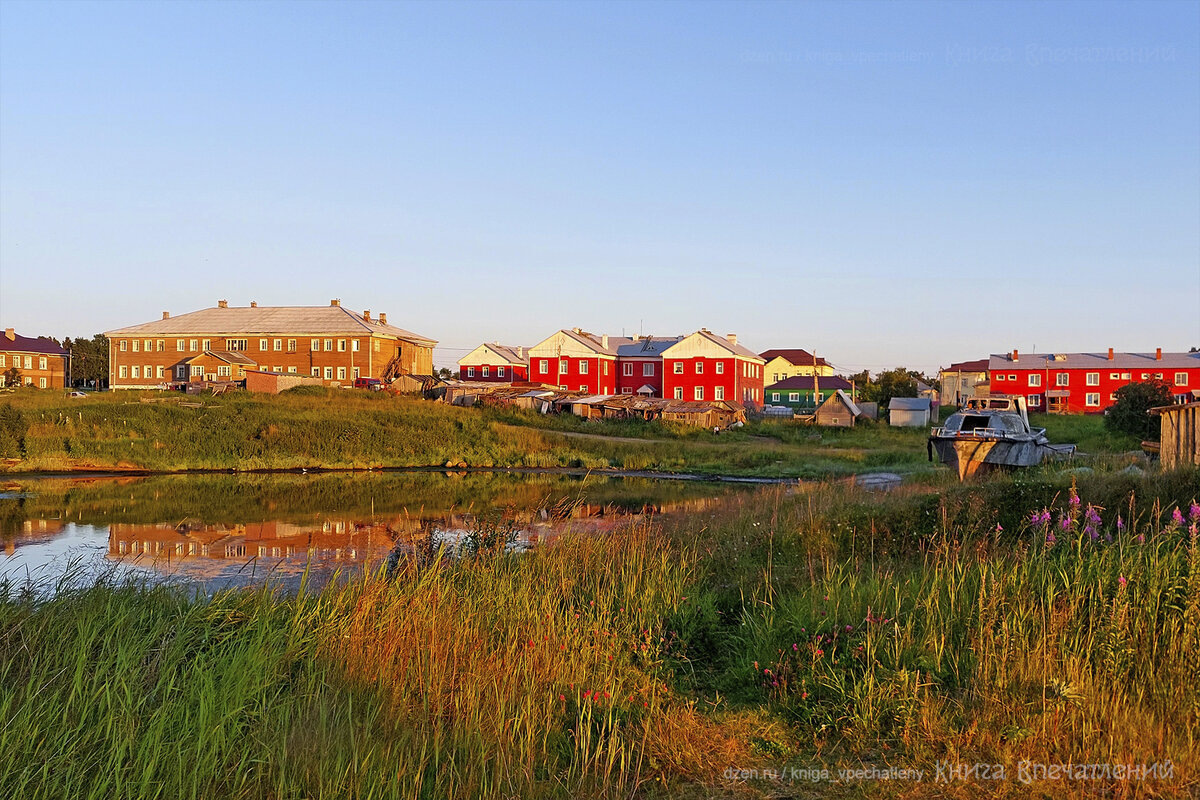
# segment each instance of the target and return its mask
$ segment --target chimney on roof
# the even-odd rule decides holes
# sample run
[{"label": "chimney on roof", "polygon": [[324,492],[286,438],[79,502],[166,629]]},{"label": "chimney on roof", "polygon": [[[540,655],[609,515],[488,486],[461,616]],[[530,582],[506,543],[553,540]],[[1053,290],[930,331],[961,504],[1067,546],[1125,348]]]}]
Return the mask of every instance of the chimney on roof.
[{"label": "chimney on roof", "polygon": [[363,320],[368,323],[371,322],[371,313],[369,309],[363,311]]},{"label": "chimney on roof", "polygon": [[4,337],[11,341],[15,340],[15,332],[14,328],[6,328],[4,332]]},{"label": "chimney on roof", "polygon": [[162,319],[165,320],[169,319],[170,315],[170,311],[163,311],[162,314]]},{"label": "chimney on roof", "polygon": [[217,306],[218,304],[218,308],[227,308],[228,306],[228,301],[226,300],[219,300]]},{"label": "chimney on roof", "polygon": [[330,304],[333,307],[340,307],[340,299],[331,299]]},{"label": "chimney on roof", "polygon": [[601,345],[603,349],[608,349],[609,345],[609,337],[606,333],[601,336]]},{"label": "chimney on roof", "polygon": [[524,347],[519,345],[516,349],[518,358],[524,358]]},{"label": "chimney on roof", "polygon": [[1113,361],[1114,359],[1114,348],[1110,347],[1109,349],[1108,347],[1108,355],[1107,357],[1109,361]]},{"label": "chimney on roof", "polygon": [[379,324],[386,325],[387,323],[387,317],[386,313],[380,313],[378,317]]},{"label": "chimney on roof", "polygon": [[250,303],[250,307],[253,308],[257,308],[258,306],[257,302],[255,301],[251,301]]},{"label": "chimney on roof", "polygon": [[727,334],[727,339],[731,345],[737,345],[737,335],[738,334],[734,333]]},{"label": "chimney on roof", "polygon": [[1156,350],[1156,355],[1155,357],[1157,361],[1161,361],[1162,359],[1162,349],[1163,348],[1159,347]]},{"label": "chimney on roof", "polygon": [[1014,349],[1011,354],[1011,361],[1016,362],[1019,360],[1019,351],[1016,349]]}]

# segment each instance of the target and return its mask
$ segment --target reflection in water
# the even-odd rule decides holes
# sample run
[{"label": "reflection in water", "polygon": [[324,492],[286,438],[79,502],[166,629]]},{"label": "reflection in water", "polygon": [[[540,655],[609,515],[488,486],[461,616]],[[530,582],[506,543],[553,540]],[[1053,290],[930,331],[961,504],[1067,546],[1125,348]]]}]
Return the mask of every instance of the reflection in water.
[{"label": "reflection in water", "polygon": [[49,479],[24,481],[18,494],[0,497],[0,524],[4,553],[0,558],[0,579],[23,580],[26,575],[55,581],[71,563],[77,567],[81,581],[109,571],[197,583],[208,589],[259,582],[268,577],[285,585],[296,586],[303,575],[318,586],[336,573],[355,574],[380,567],[390,556],[412,554],[420,542],[454,550],[473,533],[501,523],[514,531],[516,549],[553,539],[567,531],[599,534],[647,514],[699,512],[740,487],[647,479],[592,478],[558,475],[473,475],[468,478],[431,473],[391,475],[259,476],[170,476],[76,481]]}]

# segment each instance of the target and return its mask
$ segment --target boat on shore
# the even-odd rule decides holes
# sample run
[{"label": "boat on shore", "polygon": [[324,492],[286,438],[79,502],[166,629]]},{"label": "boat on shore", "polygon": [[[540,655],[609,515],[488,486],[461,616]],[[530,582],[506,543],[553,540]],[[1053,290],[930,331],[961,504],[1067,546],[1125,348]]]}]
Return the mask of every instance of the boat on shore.
[{"label": "boat on shore", "polygon": [[1055,445],[1050,443],[1043,428],[1030,428],[1024,397],[986,397],[969,399],[964,407],[950,416],[943,426],[932,428],[928,443],[929,456],[932,461],[935,451],[940,461],[957,470],[960,481],[994,469],[1035,466],[1046,460],[1068,459],[1075,453],[1075,444]]}]

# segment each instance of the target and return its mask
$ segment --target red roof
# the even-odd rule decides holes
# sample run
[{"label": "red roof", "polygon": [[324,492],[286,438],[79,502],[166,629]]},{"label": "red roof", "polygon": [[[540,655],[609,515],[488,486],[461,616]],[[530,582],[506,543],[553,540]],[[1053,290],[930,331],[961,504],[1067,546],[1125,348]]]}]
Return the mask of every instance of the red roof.
[{"label": "red roof", "polygon": [[988,371],[989,365],[989,360],[985,358],[971,361],[953,363],[943,371],[952,372],[984,372]]},{"label": "red roof", "polygon": [[[813,365],[814,357],[811,353],[803,349],[771,349],[760,354],[760,357],[768,361],[778,357],[782,357],[794,366],[809,366]],[[831,366],[823,357],[816,357],[816,364],[819,366]]]},{"label": "red roof", "polygon": [[0,337],[0,351],[48,354],[52,355],[63,356],[67,355],[67,351],[49,338],[36,338],[23,336],[14,333],[11,340],[6,330]]},{"label": "red roof", "polygon": [[[765,387],[764,391],[774,390],[804,390],[811,391],[814,387],[814,376],[795,376],[787,378]],[[818,384],[817,391],[828,391],[840,389],[849,392],[852,388],[852,384],[844,378],[837,376],[821,376],[817,378]]]}]

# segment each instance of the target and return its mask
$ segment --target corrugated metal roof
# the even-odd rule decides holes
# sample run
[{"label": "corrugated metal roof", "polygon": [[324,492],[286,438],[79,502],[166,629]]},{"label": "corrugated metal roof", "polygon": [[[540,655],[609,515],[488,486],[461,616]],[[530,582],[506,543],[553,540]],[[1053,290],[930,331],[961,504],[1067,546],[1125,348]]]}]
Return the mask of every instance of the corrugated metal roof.
[{"label": "corrugated metal roof", "polygon": [[67,351],[50,339],[29,337],[14,333],[14,338],[10,340],[6,334],[0,334],[0,351],[10,352],[35,353],[62,356],[67,354]]},{"label": "corrugated metal roof", "polygon": [[1063,369],[1088,369],[1096,371],[1119,370],[1152,372],[1179,369],[1200,369],[1200,353],[1162,353],[1162,360],[1156,360],[1156,353],[1115,353],[1111,361],[1105,353],[1032,354],[1020,353],[1017,361],[1011,360],[1011,354],[991,354],[989,361],[989,370],[999,372],[1022,370]]},{"label": "corrugated metal roof", "polygon": [[150,322],[107,331],[106,336],[167,336],[206,334],[221,335],[252,335],[281,333],[365,335],[370,334],[389,336],[426,346],[436,345],[437,341],[394,326],[380,323],[374,318],[369,322],[360,314],[339,306],[324,306],[282,307],[212,307]]},{"label": "corrugated metal roof", "polygon": [[[780,349],[770,349],[759,354],[766,362],[778,357],[782,357],[794,366],[813,366],[814,355],[803,348],[784,348]],[[816,366],[832,366],[822,357],[816,357]]]},{"label": "corrugated metal roof", "polygon": [[989,363],[988,359],[978,359],[976,360],[952,363],[950,366],[942,370],[944,372],[983,372],[987,371],[989,367]]},{"label": "corrugated metal roof", "polygon": [[889,401],[888,410],[911,410],[915,411],[930,410],[932,401],[928,398],[894,397]]},{"label": "corrugated metal roof", "polygon": [[[636,339],[618,339],[621,343],[616,348],[617,356],[625,358],[650,358],[661,357],[663,351],[683,338],[681,335],[672,337],[640,337]],[[614,342],[610,337],[610,345]]]},{"label": "corrugated metal roof", "polygon": [[[777,382],[766,387],[764,391],[775,390],[813,390],[814,384],[814,376],[794,376]],[[815,376],[818,383],[818,391],[839,390],[851,390],[852,386],[850,382],[839,376]]]}]

